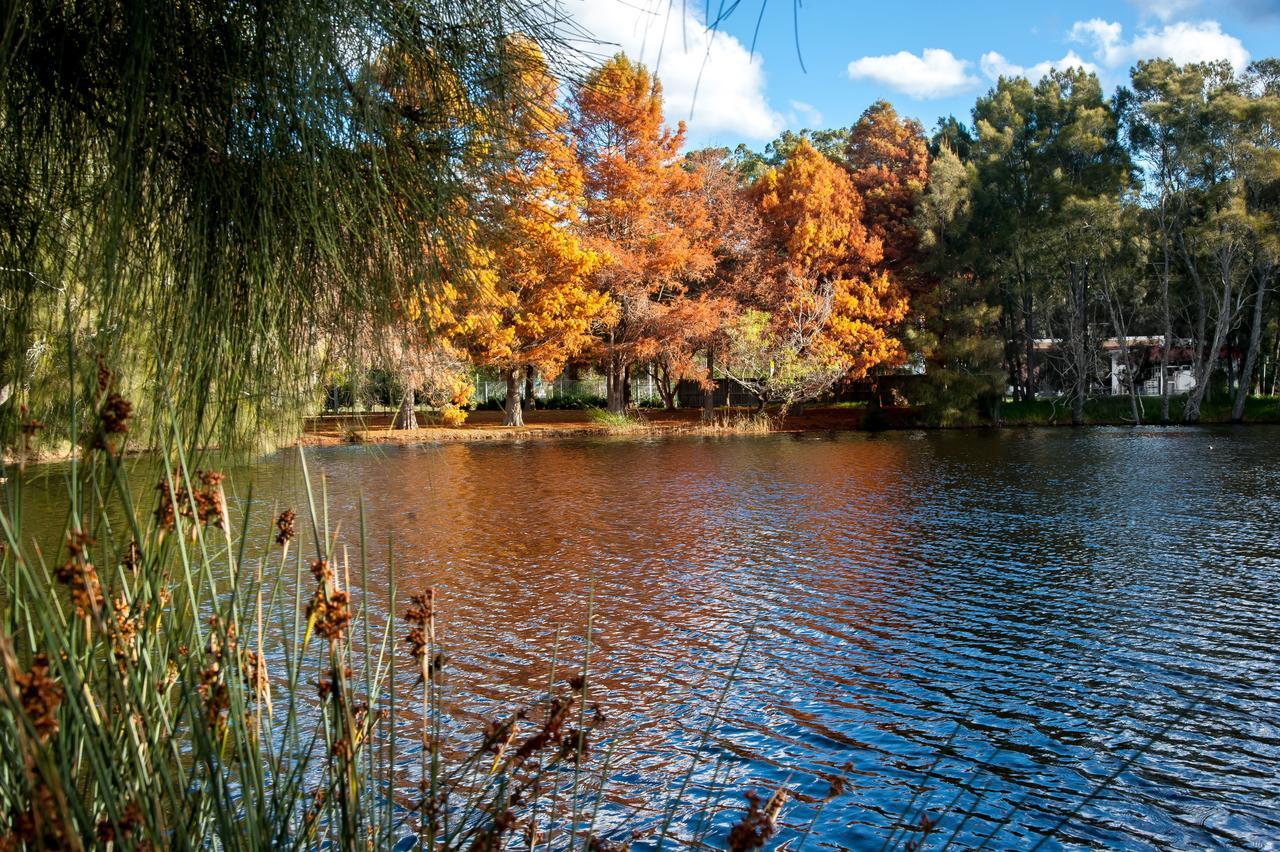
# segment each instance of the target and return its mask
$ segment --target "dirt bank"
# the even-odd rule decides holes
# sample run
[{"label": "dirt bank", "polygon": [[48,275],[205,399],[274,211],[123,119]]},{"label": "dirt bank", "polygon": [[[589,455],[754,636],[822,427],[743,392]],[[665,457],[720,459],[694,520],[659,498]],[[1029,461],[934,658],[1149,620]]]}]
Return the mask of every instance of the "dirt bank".
[{"label": "dirt bank", "polygon": [[[460,427],[427,426],[414,430],[391,430],[392,413],[375,413],[307,418],[302,443],[308,446],[325,446],[343,443],[410,444],[468,441],[513,441],[536,439],[553,439],[615,434],[718,434],[857,430],[863,426],[866,412],[863,408],[835,407],[809,407],[802,413],[789,415],[780,422],[775,418],[766,428],[753,420],[749,410],[718,411],[721,421],[713,425],[702,423],[700,409],[680,409],[675,411],[645,410],[633,414],[634,422],[621,426],[608,425],[593,420],[588,412],[577,410],[540,410],[526,413],[524,427],[503,427],[501,411],[477,411],[470,414],[466,423]],[[884,409],[886,426],[903,426],[911,422],[911,409]]]}]

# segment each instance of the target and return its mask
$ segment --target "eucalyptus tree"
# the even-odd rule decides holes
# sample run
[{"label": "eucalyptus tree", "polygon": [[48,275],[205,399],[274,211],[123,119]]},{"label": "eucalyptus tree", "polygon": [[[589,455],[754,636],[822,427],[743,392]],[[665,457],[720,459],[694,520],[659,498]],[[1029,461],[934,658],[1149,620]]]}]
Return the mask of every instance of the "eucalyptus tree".
[{"label": "eucalyptus tree", "polygon": [[1098,342],[1091,332],[1098,314],[1100,285],[1112,243],[1092,236],[1110,219],[1105,209],[1120,202],[1131,177],[1128,157],[1119,142],[1117,121],[1111,102],[1104,96],[1097,77],[1078,69],[1050,72],[1036,88],[1036,123],[1040,158],[1039,171],[1047,188],[1048,205],[1040,224],[1046,231],[1045,245],[1052,263],[1047,293],[1064,333],[1065,373],[1070,383],[1072,425],[1083,425],[1083,409],[1093,376]]},{"label": "eucalyptus tree", "polygon": [[[253,4],[156,0],[35,0],[8,6],[0,21],[0,180],[7,190],[0,205],[0,383],[12,390],[0,411],[8,436],[16,426],[18,402],[48,410],[57,400],[36,373],[43,352],[62,351],[69,363],[102,358],[142,392],[144,408],[166,411],[188,436],[228,440],[274,426],[313,401],[312,376],[327,339],[358,318],[390,317],[418,292],[430,293],[442,286],[422,245],[423,223],[441,246],[450,244],[449,213],[472,186],[459,157],[434,155],[470,144],[470,127],[460,117],[502,71],[505,35],[519,31],[555,56],[554,9],[538,0],[299,0]],[[376,67],[390,58],[401,68],[448,69],[450,91],[408,102],[393,97]],[[74,388],[81,408],[95,403],[91,379]]]},{"label": "eucalyptus tree", "polygon": [[1070,383],[1073,423],[1082,423],[1084,400],[1088,392],[1096,342],[1090,338],[1091,317],[1098,304],[1094,293],[1099,259],[1092,254],[1097,242],[1081,238],[1090,226],[1090,206],[1102,198],[1118,197],[1127,185],[1130,170],[1125,152],[1119,144],[1114,110],[1095,76],[1078,69],[1051,72],[1034,85],[1024,78],[1004,79],[973,108],[977,135],[973,153],[978,178],[971,226],[983,235],[1000,296],[1010,382],[1025,400],[1035,397],[1039,364],[1035,341],[1041,328],[1048,334],[1060,325],[1066,355],[1063,370]]},{"label": "eucalyptus tree", "polygon": [[[1192,372],[1195,384],[1185,403],[1182,420],[1196,423],[1224,350],[1242,315],[1259,246],[1258,235],[1266,231],[1266,217],[1248,202],[1251,183],[1247,174],[1258,161],[1259,144],[1252,139],[1256,103],[1250,79],[1238,77],[1227,62],[1179,65],[1163,60],[1139,63],[1132,75],[1132,92],[1122,93],[1129,145],[1145,169],[1149,207],[1161,247],[1157,259],[1164,306],[1166,343],[1160,369],[1168,371],[1169,352],[1174,346],[1175,317],[1182,306],[1192,343]],[[1167,383],[1161,416],[1168,417]]]},{"label": "eucalyptus tree", "polygon": [[1265,313],[1266,297],[1280,270],[1280,60],[1269,59],[1254,63],[1249,69],[1243,90],[1244,102],[1237,107],[1242,111],[1245,128],[1243,143],[1241,173],[1246,206],[1255,228],[1251,273],[1253,288],[1248,309],[1248,337],[1231,413],[1232,422],[1242,422],[1246,401],[1253,387],[1267,318]]},{"label": "eucalyptus tree", "polygon": [[1131,72],[1131,89],[1121,88],[1117,97],[1127,147],[1143,175],[1142,188],[1143,200],[1155,237],[1152,267],[1159,284],[1164,344],[1160,352],[1161,422],[1170,423],[1170,386],[1164,379],[1168,374],[1174,338],[1175,286],[1178,264],[1175,248],[1176,238],[1185,215],[1184,194],[1190,180],[1184,148],[1190,146],[1195,118],[1185,110],[1186,105],[1197,98],[1203,87],[1204,65],[1184,70],[1170,60],[1140,61]]},{"label": "eucalyptus tree", "polygon": [[1200,129],[1188,151],[1194,158],[1189,168],[1191,179],[1183,200],[1190,213],[1176,234],[1176,244],[1190,288],[1194,342],[1193,378],[1195,382],[1184,407],[1183,420],[1190,423],[1199,422],[1201,406],[1220,361],[1221,353],[1242,312],[1253,241],[1259,223],[1247,206],[1242,169],[1247,154],[1245,108],[1239,81],[1225,68],[1210,77],[1201,100],[1190,107],[1200,118]]}]

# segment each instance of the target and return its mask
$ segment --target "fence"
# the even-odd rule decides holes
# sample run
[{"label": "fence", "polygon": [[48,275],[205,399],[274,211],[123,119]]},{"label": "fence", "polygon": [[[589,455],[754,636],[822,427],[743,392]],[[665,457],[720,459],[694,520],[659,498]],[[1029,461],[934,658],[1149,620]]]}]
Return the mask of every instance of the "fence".
[{"label": "fence", "polygon": [[[571,397],[603,399],[606,395],[606,383],[604,377],[592,377],[574,380],[561,376],[549,383],[539,378],[534,380],[534,398],[547,399]],[[493,400],[502,401],[506,399],[506,382],[477,379],[475,401],[481,405]],[[652,377],[647,375],[632,381],[632,402],[643,403],[658,401],[660,397]]]}]

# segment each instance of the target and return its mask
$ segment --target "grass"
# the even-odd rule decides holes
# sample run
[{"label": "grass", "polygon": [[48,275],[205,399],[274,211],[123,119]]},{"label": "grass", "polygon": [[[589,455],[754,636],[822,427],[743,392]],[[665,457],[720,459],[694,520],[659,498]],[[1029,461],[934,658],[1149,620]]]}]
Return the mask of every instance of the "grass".
[{"label": "grass", "polygon": [[[1029,402],[1005,401],[1000,408],[1004,425],[1056,425],[1069,424],[1071,419],[1070,402],[1065,399],[1039,399]],[[1127,425],[1133,422],[1129,398],[1125,396],[1109,396],[1087,399],[1084,410],[1086,424],[1109,425]],[[1280,397],[1252,396],[1246,401],[1245,422],[1270,423],[1280,422]],[[1204,400],[1201,411],[1201,423],[1229,422],[1232,404],[1232,400],[1223,393]],[[1159,423],[1161,401],[1159,397],[1141,397],[1144,423]],[[1186,394],[1170,396],[1170,417],[1176,422],[1180,422]]]},{"label": "grass", "polygon": [[645,418],[625,413],[616,413],[600,408],[587,408],[589,419],[594,423],[604,426],[610,434],[632,434],[649,431],[653,427]]},{"label": "grass", "polygon": [[730,409],[720,413],[712,423],[701,424],[698,431],[709,432],[715,434],[750,435],[763,435],[771,432],[774,425],[774,419],[764,412],[752,413],[744,413]]}]

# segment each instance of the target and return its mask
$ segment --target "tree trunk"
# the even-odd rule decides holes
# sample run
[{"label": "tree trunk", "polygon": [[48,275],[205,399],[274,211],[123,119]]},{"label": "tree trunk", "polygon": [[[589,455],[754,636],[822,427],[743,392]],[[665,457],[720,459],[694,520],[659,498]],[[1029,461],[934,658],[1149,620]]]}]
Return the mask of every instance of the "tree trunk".
[{"label": "tree trunk", "polygon": [[714,350],[709,345],[706,352],[707,376],[708,386],[704,386],[702,405],[702,421],[709,423],[715,420],[715,404],[716,388],[714,376]]},{"label": "tree trunk", "polygon": [[506,398],[505,402],[503,426],[518,427],[524,426],[523,409],[521,404],[520,393],[521,388],[520,373],[519,369],[510,369],[503,371],[506,384]]},{"label": "tree trunk", "polygon": [[[1195,287],[1196,299],[1195,333],[1196,339],[1192,373],[1195,383],[1184,405],[1183,422],[1190,424],[1199,423],[1201,404],[1208,389],[1208,380],[1215,368],[1221,342],[1216,340],[1212,346],[1206,348],[1206,337],[1208,333],[1208,301],[1205,285],[1183,239],[1182,246],[1185,267]],[[1221,314],[1217,326],[1221,326]]]},{"label": "tree trunk", "polygon": [[[1197,369],[1194,373],[1196,384],[1189,395],[1184,411],[1184,422],[1191,424],[1198,423],[1201,415],[1201,405],[1208,391],[1211,378],[1234,317],[1231,307],[1232,288],[1230,278],[1224,275],[1216,320],[1214,324],[1214,334],[1206,353],[1204,341],[1199,344],[1197,356]],[[1201,328],[1205,328],[1205,318],[1200,321]],[[1207,320],[1207,311],[1204,312]]]},{"label": "tree trunk", "polygon": [[666,411],[674,411],[677,406],[677,400],[678,380],[674,377],[673,372],[670,368],[660,362],[654,362],[650,375],[657,389]]},{"label": "tree trunk", "polygon": [[1253,383],[1253,376],[1260,348],[1264,321],[1264,296],[1269,275],[1259,271],[1255,274],[1258,280],[1254,300],[1249,341],[1231,414],[1231,422],[1236,423],[1243,422],[1245,405]]},{"label": "tree trunk", "polygon": [[1280,330],[1275,336],[1275,344],[1271,359],[1271,377],[1269,390],[1265,391],[1268,395],[1275,396],[1280,388]]},{"label": "tree trunk", "polygon": [[1102,284],[1108,310],[1116,336],[1121,360],[1123,364],[1126,391],[1129,397],[1134,426],[1141,425],[1143,420],[1143,412],[1137,385],[1137,372],[1128,343],[1129,325],[1124,316],[1119,295],[1113,289],[1105,267],[1100,271],[1100,279]]},{"label": "tree trunk", "polygon": [[612,353],[609,357],[607,364],[607,407],[609,412],[616,414],[624,414],[626,409],[626,382],[625,378],[626,366],[621,356]]},{"label": "tree trunk", "polygon": [[1161,353],[1159,383],[1161,394],[1161,422],[1164,426],[1170,423],[1170,396],[1168,384],[1168,371],[1171,348],[1174,344],[1172,329],[1172,315],[1170,295],[1170,275],[1169,262],[1167,246],[1161,285],[1164,328],[1164,339]]},{"label": "tree trunk", "polygon": [[525,413],[536,410],[536,401],[534,395],[534,379],[533,368],[530,367],[525,369],[524,392],[524,397],[522,402],[522,406]]},{"label": "tree trunk", "polygon": [[1024,320],[1025,346],[1025,382],[1024,399],[1032,402],[1036,397],[1035,356],[1034,347],[1035,333],[1034,310],[1034,301],[1028,285],[1024,284],[1023,306]]},{"label": "tree trunk", "polygon": [[416,396],[414,388],[408,388],[405,393],[398,411],[393,422],[393,429],[402,430],[416,430],[418,426],[416,415]]},{"label": "tree trunk", "polygon": [[1072,263],[1070,271],[1070,295],[1072,303],[1070,317],[1070,346],[1073,380],[1071,415],[1071,423],[1074,428],[1084,426],[1083,410],[1088,388],[1088,349],[1086,337],[1087,333],[1087,282],[1088,270],[1086,264]]},{"label": "tree trunk", "polygon": [[1004,343],[1003,350],[1003,357],[1007,375],[1007,386],[1010,390],[1015,401],[1020,401],[1022,396],[1021,367],[1017,337],[1017,327],[1014,318],[1014,304],[1008,292],[1009,288],[1003,284],[1000,289],[1001,309],[999,315],[999,325]]},{"label": "tree trunk", "polygon": [[1125,365],[1125,376],[1127,387],[1127,392],[1130,400],[1131,412],[1135,426],[1143,424],[1143,413],[1141,401],[1139,397],[1137,385],[1137,370],[1133,364],[1125,337],[1121,335],[1120,342],[1121,355]]}]

